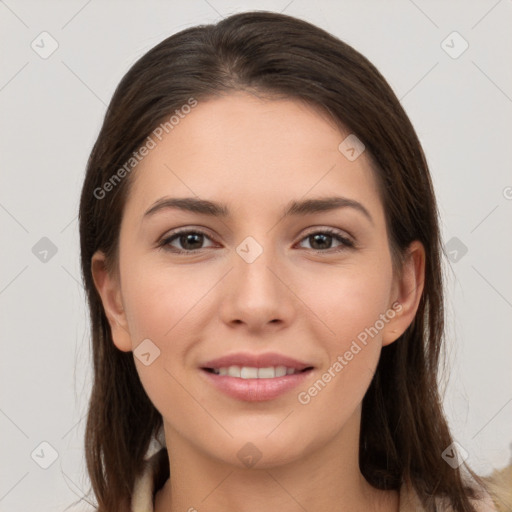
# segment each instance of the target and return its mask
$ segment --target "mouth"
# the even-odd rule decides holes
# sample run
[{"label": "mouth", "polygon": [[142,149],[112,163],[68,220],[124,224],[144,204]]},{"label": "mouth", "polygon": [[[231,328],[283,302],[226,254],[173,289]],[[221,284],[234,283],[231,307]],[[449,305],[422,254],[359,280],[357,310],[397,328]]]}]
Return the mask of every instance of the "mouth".
[{"label": "mouth", "polygon": [[313,369],[312,365],[303,369],[298,369],[291,367],[281,366],[256,367],[232,365],[232,366],[213,368],[201,368],[206,372],[222,376],[226,376],[243,379],[274,379],[306,372]]},{"label": "mouth", "polygon": [[226,356],[207,362],[200,366],[201,374],[207,383],[211,385],[217,390],[230,397],[243,401],[263,401],[272,400],[290,391],[306,380],[315,370],[315,366],[282,355],[269,353],[256,355],[246,354],[235,354]]}]

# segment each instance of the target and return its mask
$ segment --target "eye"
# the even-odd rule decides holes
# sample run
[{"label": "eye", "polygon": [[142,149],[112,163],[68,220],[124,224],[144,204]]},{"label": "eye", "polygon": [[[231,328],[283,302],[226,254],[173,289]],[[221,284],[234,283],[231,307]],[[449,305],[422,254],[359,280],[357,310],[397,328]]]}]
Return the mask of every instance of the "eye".
[{"label": "eye", "polygon": [[[162,248],[178,253],[191,253],[203,249],[202,245],[205,239],[211,240],[209,236],[204,232],[200,230],[189,230],[182,230],[164,238],[158,245]],[[176,241],[181,247],[181,248],[171,245]]]},{"label": "eye", "polygon": [[[168,250],[175,253],[193,253],[208,247],[203,247],[204,242],[211,239],[204,231],[198,230],[185,229],[173,233],[165,237],[159,242],[158,247]],[[333,241],[339,242],[339,246],[330,252],[338,252],[348,248],[355,248],[355,243],[335,230],[328,228],[327,228],[310,233],[300,241],[309,241],[311,249],[317,252],[327,252],[332,249],[332,245]],[[172,244],[178,244],[178,247]]]},{"label": "eye", "polygon": [[336,230],[326,228],[318,231],[312,232],[302,239],[301,242],[307,240],[310,244],[310,248],[318,252],[327,252],[331,248],[333,240],[339,242],[341,247],[335,248],[334,252],[338,252],[348,248],[354,248],[355,244],[352,240],[342,235]]}]

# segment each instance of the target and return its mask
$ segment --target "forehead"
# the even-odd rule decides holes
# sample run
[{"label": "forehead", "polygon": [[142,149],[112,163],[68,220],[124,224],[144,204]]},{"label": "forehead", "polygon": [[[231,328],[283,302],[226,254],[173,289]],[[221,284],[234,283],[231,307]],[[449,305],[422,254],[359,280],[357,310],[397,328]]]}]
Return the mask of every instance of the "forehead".
[{"label": "forehead", "polygon": [[164,195],[181,196],[197,196],[233,204],[238,211],[248,210],[270,211],[273,205],[277,207],[292,200],[330,195],[337,193],[358,201],[365,201],[374,218],[383,214],[375,179],[365,152],[352,162],[339,149],[340,144],[351,132],[342,130],[320,110],[295,99],[268,100],[246,93],[237,93],[200,102],[187,114],[181,116],[178,121],[160,135],[161,141],[153,136],[156,144],[136,167],[132,177],[134,181],[126,209],[141,211]]}]

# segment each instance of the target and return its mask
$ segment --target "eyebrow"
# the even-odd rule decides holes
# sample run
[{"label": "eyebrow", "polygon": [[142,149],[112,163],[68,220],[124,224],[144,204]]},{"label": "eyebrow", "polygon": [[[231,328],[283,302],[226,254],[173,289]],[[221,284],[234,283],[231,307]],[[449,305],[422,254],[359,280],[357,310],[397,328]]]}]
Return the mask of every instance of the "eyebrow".
[{"label": "eyebrow", "polygon": [[[217,217],[225,218],[230,216],[230,212],[227,205],[212,201],[193,197],[178,198],[162,197],[153,204],[144,214],[143,220],[151,216],[160,211],[168,209],[177,209],[190,212]],[[341,208],[351,208],[361,213],[374,225],[373,219],[369,212],[362,204],[355,200],[339,196],[311,199],[300,201],[291,201],[284,210],[283,217],[305,215],[328,211]]]}]

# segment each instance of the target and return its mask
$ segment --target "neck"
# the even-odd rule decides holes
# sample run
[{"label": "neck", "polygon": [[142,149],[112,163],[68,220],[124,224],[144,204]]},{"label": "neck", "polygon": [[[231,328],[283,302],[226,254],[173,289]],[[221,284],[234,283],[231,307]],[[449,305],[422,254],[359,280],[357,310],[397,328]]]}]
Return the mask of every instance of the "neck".
[{"label": "neck", "polygon": [[378,490],[371,486],[361,474],[358,461],[360,413],[360,408],[336,436],[315,449],[311,449],[299,459],[282,464],[265,466],[259,463],[253,468],[243,468],[207,456],[165,424],[166,442],[173,450],[168,450],[171,477],[156,495],[155,512],[197,511],[206,509],[212,512],[240,511],[247,512],[258,512],[262,510],[278,510],[282,512],[340,512],[347,511],[354,512],[365,511],[394,512],[398,510],[398,492]]}]

